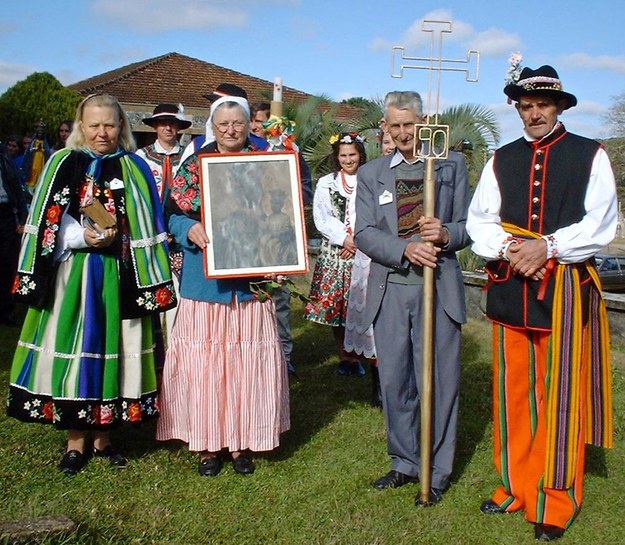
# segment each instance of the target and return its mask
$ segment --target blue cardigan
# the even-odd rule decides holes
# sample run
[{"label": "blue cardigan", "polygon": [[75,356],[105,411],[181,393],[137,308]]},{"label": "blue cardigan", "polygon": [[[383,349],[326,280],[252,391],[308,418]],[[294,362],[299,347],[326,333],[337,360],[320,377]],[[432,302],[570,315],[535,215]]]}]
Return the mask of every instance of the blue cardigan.
[{"label": "blue cardigan", "polygon": [[198,301],[228,304],[233,300],[234,295],[239,302],[250,300],[254,297],[249,288],[249,282],[254,280],[253,278],[229,279],[207,279],[204,274],[202,250],[189,240],[187,236],[189,230],[197,221],[184,215],[172,214],[169,218],[169,230],[183,250],[183,261],[179,292],[181,297]]}]

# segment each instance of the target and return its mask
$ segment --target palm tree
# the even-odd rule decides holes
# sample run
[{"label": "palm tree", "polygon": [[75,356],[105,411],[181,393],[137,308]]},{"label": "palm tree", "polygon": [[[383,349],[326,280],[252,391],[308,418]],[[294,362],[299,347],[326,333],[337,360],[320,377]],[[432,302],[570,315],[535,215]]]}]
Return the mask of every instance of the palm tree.
[{"label": "palm tree", "polygon": [[439,117],[439,123],[450,126],[449,137],[449,149],[462,152],[465,156],[469,173],[470,185],[474,187],[485,164],[491,150],[497,147],[500,136],[499,129],[495,114],[487,107],[475,104],[462,104],[445,109]]}]

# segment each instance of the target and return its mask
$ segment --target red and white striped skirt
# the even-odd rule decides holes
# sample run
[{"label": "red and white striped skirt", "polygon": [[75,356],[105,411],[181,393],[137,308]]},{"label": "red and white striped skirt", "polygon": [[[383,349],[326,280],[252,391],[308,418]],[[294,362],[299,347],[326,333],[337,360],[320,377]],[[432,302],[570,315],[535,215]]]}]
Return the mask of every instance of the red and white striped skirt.
[{"label": "red and white striped skirt", "polygon": [[249,449],[253,451],[268,451],[278,446],[280,434],[289,429],[290,423],[287,370],[282,345],[278,335],[273,303],[270,299],[262,303],[257,300],[224,304],[202,302],[181,298],[165,361],[160,400],[160,416],[157,426],[157,440],[177,439],[188,443],[190,451],[204,451],[215,452],[225,448],[234,451]]}]

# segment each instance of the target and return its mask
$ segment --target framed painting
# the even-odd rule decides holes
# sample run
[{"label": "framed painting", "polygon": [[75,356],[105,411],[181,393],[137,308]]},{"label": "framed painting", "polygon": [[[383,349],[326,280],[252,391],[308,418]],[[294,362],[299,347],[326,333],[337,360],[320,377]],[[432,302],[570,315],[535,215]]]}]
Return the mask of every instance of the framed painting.
[{"label": "framed painting", "polygon": [[304,216],[297,156],[295,152],[220,154],[200,155],[200,191],[202,219],[209,241],[204,251],[204,269],[207,278],[249,277],[270,274],[290,275],[308,273]]}]

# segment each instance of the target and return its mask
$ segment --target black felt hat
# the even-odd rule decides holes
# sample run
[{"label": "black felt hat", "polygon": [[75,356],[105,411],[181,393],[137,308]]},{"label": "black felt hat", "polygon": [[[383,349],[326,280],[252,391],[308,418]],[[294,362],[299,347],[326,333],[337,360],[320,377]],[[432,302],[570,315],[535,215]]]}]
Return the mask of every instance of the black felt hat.
[{"label": "black felt hat", "polygon": [[243,98],[247,100],[248,96],[244,89],[236,85],[227,83],[219,84],[213,93],[202,95],[211,101],[214,101],[220,98],[227,96],[234,96]]},{"label": "black felt hat", "polygon": [[523,68],[518,81],[505,86],[504,92],[511,100],[518,101],[523,95],[536,94],[545,94],[553,96],[557,100],[564,99],[566,103],[564,109],[572,108],[577,104],[577,100],[575,96],[567,92],[563,91],[562,83],[555,69],[547,64],[535,70],[528,68]]},{"label": "black felt hat", "polygon": [[192,122],[185,118],[181,106],[177,106],[173,104],[159,104],[154,108],[152,116],[142,120],[144,124],[154,127],[154,124],[160,121],[176,121],[182,131],[192,125]]}]

